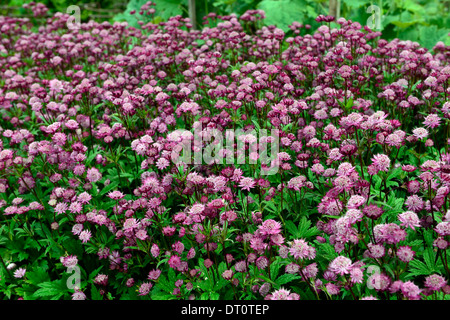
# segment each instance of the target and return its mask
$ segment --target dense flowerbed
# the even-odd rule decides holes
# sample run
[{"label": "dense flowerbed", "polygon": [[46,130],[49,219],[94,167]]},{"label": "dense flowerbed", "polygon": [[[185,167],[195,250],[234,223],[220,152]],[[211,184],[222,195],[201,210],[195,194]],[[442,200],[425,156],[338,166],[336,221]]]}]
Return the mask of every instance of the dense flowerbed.
[{"label": "dense flowerbed", "polygon": [[[67,28],[68,14],[56,14],[39,27],[27,19],[0,17],[0,105],[1,123],[0,164],[0,243],[1,265],[0,296],[6,299],[293,299],[447,299],[450,292],[448,260],[450,227],[449,196],[450,188],[449,117],[450,48],[438,42],[431,53],[413,41],[384,41],[379,33],[340,17],[338,28],[330,29],[331,17],[319,16],[322,26],[315,30],[294,22],[288,34],[275,27],[263,27],[264,12],[254,10],[238,17],[209,15],[203,30],[193,30],[189,20],[178,16],[157,24],[141,24],[142,29],[129,28],[125,23],[83,23],[77,28]],[[175,161],[181,146],[191,148],[192,155],[208,150],[215,155],[212,161]],[[227,147],[212,143],[214,137],[241,129],[246,131]],[[265,142],[280,147],[267,163],[258,158]],[[37,17],[47,11],[38,5],[32,7]],[[153,10],[151,1],[135,17]],[[208,146],[220,146],[213,153]],[[270,138],[259,137],[264,130]],[[219,162],[218,155],[229,157]]]}]

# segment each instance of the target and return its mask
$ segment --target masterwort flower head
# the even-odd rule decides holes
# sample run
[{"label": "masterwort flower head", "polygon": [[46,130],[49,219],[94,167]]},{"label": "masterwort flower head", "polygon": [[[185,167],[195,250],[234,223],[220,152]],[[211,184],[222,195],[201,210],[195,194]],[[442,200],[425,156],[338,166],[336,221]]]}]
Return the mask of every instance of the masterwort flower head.
[{"label": "masterwort flower head", "polygon": [[353,267],[351,259],[348,258],[344,256],[339,256],[333,260],[330,264],[329,266],[329,270],[335,273],[340,275],[349,274],[351,270]]},{"label": "masterwort flower head", "polygon": [[15,278],[23,278],[25,276],[26,270],[25,268],[17,268],[19,269],[15,270],[14,275]]}]

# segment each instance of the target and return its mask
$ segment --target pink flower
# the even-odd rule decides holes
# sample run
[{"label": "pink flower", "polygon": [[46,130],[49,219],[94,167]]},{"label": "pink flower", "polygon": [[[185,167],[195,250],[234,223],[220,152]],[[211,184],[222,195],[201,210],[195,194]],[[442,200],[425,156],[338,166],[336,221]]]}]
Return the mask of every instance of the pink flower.
[{"label": "pink flower", "polygon": [[434,275],[427,276],[425,279],[425,287],[426,287],[434,291],[437,291],[444,287],[447,283],[447,282],[443,276],[436,274],[432,274]]},{"label": "pink flower", "polygon": [[296,259],[314,259],[316,254],[316,252],[315,248],[309,245],[305,240],[301,239],[294,239],[292,243],[289,250],[290,254]]},{"label": "pink flower", "polygon": [[93,168],[88,169],[86,178],[90,183],[99,181],[102,177],[102,175],[98,169],[93,167]]},{"label": "pink flower", "polygon": [[124,198],[125,195],[121,192],[116,190],[116,191],[109,192],[108,195],[109,198],[115,200],[119,200],[123,198]]},{"label": "pink flower", "polygon": [[420,227],[420,220],[416,213],[412,211],[407,211],[398,215],[398,218],[401,223],[401,226],[404,226],[413,230],[415,230],[415,227]]},{"label": "pink flower", "polygon": [[90,231],[86,230],[82,231],[81,231],[79,235],[79,239],[83,242],[81,243],[85,243],[89,241],[92,235]]},{"label": "pink flower", "polygon": [[156,163],[156,167],[160,170],[162,170],[168,167],[170,163],[167,159],[163,158],[159,158]]},{"label": "pink flower", "polygon": [[351,269],[353,268],[352,261],[348,258],[344,256],[339,256],[333,260],[330,264],[329,267],[330,271],[340,275],[349,274]]},{"label": "pink flower", "polygon": [[265,297],[266,300],[300,300],[300,296],[299,295],[295,293],[291,293],[290,290],[284,289],[285,288],[281,288],[275,291],[271,294]]},{"label": "pink flower", "polygon": [[406,263],[408,263],[412,260],[413,260],[415,254],[414,251],[412,251],[410,247],[406,246],[400,246],[397,251],[397,257],[402,261]]},{"label": "pink flower", "polygon": [[251,191],[249,190],[255,186],[255,182],[253,178],[249,177],[244,177],[240,179],[239,187],[241,187],[243,191],[244,190]]},{"label": "pink flower", "polygon": [[275,220],[269,219],[265,221],[258,227],[258,228],[261,233],[261,235],[265,236],[266,235],[273,235],[277,234],[281,232],[281,224]]},{"label": "pink flower", "polygon": [[57,215],[65,213],[68,209],[68,207],[66,203],[63,203],[62,202],[58,203],[55,207],[55,209],[54,209],[57,214]]},{"label": "pink flower", "polygon": [[429,131],[424,128],[417,128],[412,131],[415,138],[416,137],[418,139],[426,139],[424,138],[428,137]]},{"label": "pink flower", "polygon": [[17,268],[19,269],[15,270],[14,275],[15,278],[23,278],[25,276],[26,270],[25,268]]},{"label": "pink flower", "polygon": [[391,162],[389,157],[387,155],[383,154],[377,154],[372,158],[373,164],[373,165],[377,167],[379,169],[377,170],[388,172],[390,167]]}]

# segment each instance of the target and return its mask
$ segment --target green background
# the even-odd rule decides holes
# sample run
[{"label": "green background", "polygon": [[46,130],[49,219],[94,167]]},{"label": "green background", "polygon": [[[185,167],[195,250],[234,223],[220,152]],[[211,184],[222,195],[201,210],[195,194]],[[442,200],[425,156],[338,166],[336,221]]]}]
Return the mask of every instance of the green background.
[{"label": "green background", "polygon": [[[426,0],[401,0],[379,1],[355,0],[340,0],[340,16],[365,25],[372,14],[365,12],[370,5],[376,5],[381,9],[383,38],[390,40],[396,38],[418,42],[429,50],[439,41],[443,41],[446,45],[450,45],[450,18],[449,13],[450,1]],[[204,15],[214,12],[220,15],[227,15],[233,13],[240,15],[251,9],[263,9],[266,13],[265,25],[274,24],[285,31],[289,31],[288,25],[295,21],[311,25],[313,29],[319,25],[314,19],[319,15],[328,15],[328,0],[196,0],[197,27],[201,29]],[[97,1],[89,0],[74,1],[60,0],[42,0],[41,2],[47,5],[51,12],[66,12],[68,5],[80,5],[83,21],[93,20],[126,21],[131,25],[138,27],[136,16],[130,15],[130,11],[134,10],[139,11],[140,6],[144,4],[146,0],[117,1],[101,0]],[[171,16],[178,15],[188,16],[188,0],[155,0],[156,6],[156,12],[151,21],[156,23],[166,20]],[[0,14],[12,16],[25,16],[30,13],[21,7],[23,3],[30,2],[30,0],[1,0]]]}]

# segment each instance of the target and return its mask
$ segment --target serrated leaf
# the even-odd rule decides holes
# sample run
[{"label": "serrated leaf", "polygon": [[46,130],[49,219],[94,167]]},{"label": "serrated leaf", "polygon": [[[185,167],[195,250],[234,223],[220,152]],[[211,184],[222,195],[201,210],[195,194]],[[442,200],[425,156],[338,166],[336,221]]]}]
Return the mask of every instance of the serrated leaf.
[{"label": "serrated leaf", "polygon": [[281,267],[281,265],[276,259],[275,261],[271,263],[270,267],[271,277],[272,279],[276,279],[278,275],[279,271]]},{"label": "serrated leaf", "polygon": [[311,221],[306,217],[304,215],[299,223],[298,230],[298,237],[301,238],[308,238],[315,235],[319,234],[319,231],[315,226],[311,228]]},{"label": "serrated leaf", "polygon": [[46,282],[38,284],[39,289],[33,294],[33,297],[39,298],[40,297],[48,297],[62,295],[68,290],[67,286],[65,287],[61,284],[61,280],[57,280],[50,282]]},{"label": "serrated leaf", "polygon": [[103,300],[103,297],[102,297],[94,284],[92,284],[91,287],[91,300]]},{"label": "serrated leaf", "polygon": [[49,282],[50,278],[46,270],[44,270],[40,268],[36,268],[32,271],[27,272],[27,278],[30,283],[36,285],[41,284],[39,283]]},{"label": "serrated leaf", "polygon": [[118,187],[119,183],[119,181],[116,181],[112,182],[108,185],[103,188],[99,194],[99,196],[105,195],[106,194],[110,191]]},{"label": "serrated leaf", "polygon": [[161,274],[159,278],[158,279],[157,286],[164,291],[170,293],[173,291],[173,287],[169,282],[165,276],[166,275]]},{"label": "serrated leaf", "polygon": [[275,25],[279,28],[286,32],[289,30],[289,26],[292,22],[297,21],[303,16],[303,13],[306,8],[306,2],[301,0],[297,1],[291,0],[282,0],[278,1],[272,0],[262,0],[257,6],[258,9],[265,11],[266,17],[264,22],[268,25]]},{"label": "serrated leaf", "polygon": [[290,282],[297,279],[301,279],[302,278],[298,275],[294,274],[283,274],[275,280],[275,283],[280,286],[281,286]]},{"label": "serrated leaf", "polygon": [[418,260],[412,260],[409,264],[411,268],[409,274],[412,275],[416,276],[425,275],[430,275],[433,271],[428,268],[427,265],[422,262]]},{"label": "serrated leaf", "polygon": [[297,227],[292,220],[289,220],[285,222],[285,225],[287,229],[294,237],[295,238],[299,238],[298,231]]},{"label": "serrated leaf", "polygon": [[219,300],[220,298],[220,294],[216,292],[211,292],[210,295],[210,299],[213,300]]}]

